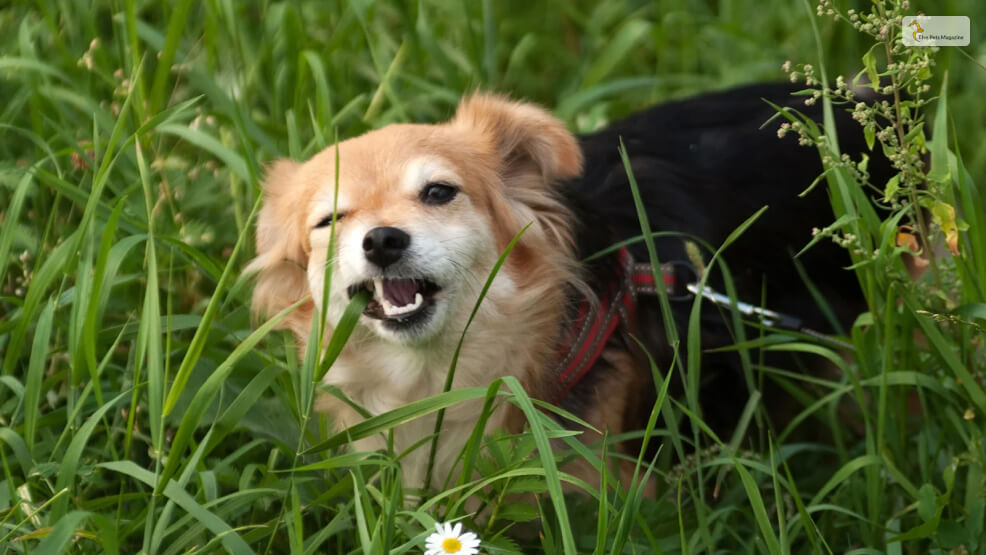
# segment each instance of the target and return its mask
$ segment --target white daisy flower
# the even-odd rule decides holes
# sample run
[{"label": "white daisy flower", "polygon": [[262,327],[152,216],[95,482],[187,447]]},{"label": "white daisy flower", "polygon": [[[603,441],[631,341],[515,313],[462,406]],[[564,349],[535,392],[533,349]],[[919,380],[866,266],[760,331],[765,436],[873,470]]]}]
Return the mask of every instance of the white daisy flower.
[{"label": "white daisy flower", "polygon": [[435,523],[436,532],[431,534],[426,540],[426,550],[424,555],[441,555],[448,554],[477,555],[480,541],[476,534],[469,532],[463,532],[461,523],[457,523],[453,526],[448,523],[443,524]]}]

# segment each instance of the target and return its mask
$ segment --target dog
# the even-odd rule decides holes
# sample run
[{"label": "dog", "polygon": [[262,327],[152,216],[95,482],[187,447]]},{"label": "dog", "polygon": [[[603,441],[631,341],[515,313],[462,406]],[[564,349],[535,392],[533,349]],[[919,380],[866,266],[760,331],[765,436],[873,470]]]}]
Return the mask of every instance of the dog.
[{"label": "dog", "polygon": [[[544,108],[481,92],[464,98],[448,123],[394,124],[333,145],[303,163],[281,159],[268,166],[256,233],[256,257],[246,269],[257,274],[252,308],[268,316],[299,302],[303,303],[283,321],[305,350],[314,318],[322,317],[330,331],[338,325],[352,296],[364,291],[373,296],[324,382],[337,387],[369,414],[379,414],[441,392],[460,339],[486,281],[511,241],[518,238],[477,309],[459,354],[452,387],[488,386],[497,377],[514,376],[532,397],[560,405],[599,430],[621,433],[641,428],[654,403],[656,389],[646,354],[667,372],[676,353],[667,340],[666,326],[676,326],[684,337],[692,303],[673,303],[673,322],[663,322],[653,279],[645,244],[639,241],[585,263],[583,259],[642,233],[628,179],[618,148],[622,138],[653,230],[686,232],[715,246],[765,204],[771,208],[726,252],[739,298],[760,302],[765,282],[769,307],[794,314],[819,330],[828,324],[806,291],[790,256],[811,239],[811,229],[832,221],[824,191],[797,197],[822,170],[816,151],[777,137],[776,111],[764,101],[809,111],[790,85],[753,85],[657,106],[578,139]],[[735,354],[703,357],[703,408],[711,424],[727,426],[737,417],[744,384]],[[838,249],[822,244],[802,260],[824,296],[840,301],[833,309],[844,322],[860,308],[862,299]],[[463,446],[473,430],[480,406],[479,401],[453,406],[446,412],[434,462],[434,477],[451,476]],[[721,308],[706,306],[702,313],[702,347],[730,345],[732,337]],[[409,422],[395,429],[393,449],[404,452],[434,432],[434,417]],[[427,488],[428,447],[419,447],[401,459],[405,485]],[[490,416],[485,430],[521,431],[526,421],[516,408],[505,402]],[[340,431],[363,420],[363,415],[348,404],[329,396],[325,406]],[[655,241],[661,261],[689,261],[684,240],[662,237]],[[355,450],[384,449],[383,437],[356,440]],[[862,133],[845,133],[844,150],[862,151]],[[645,282],[638,291],[635,275]]]}]

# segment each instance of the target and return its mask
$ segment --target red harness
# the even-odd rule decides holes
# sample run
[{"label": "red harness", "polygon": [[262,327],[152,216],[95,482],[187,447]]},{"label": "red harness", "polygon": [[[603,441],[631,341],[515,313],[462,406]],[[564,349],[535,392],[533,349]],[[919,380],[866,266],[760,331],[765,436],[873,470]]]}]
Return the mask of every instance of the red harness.
[{"label": "red harness", "polygon": [[[589,372],[601,355],[608,341],[617,329],[631,330],[635,325],[637,297],[639,293],[657,295],[653,270],[650,264],[634,262],[625,246],[619,250],[614,277],[599,297],[599,302],[595,306],[586,299],[581,301],[568,333],[558,348],[558,364],[555,371],[561,390],[555,404],[559,403],[578,382]],[[661,270],[665,287],[671,294],[675,287],[674,269],[672,264],[661,264]]]}]

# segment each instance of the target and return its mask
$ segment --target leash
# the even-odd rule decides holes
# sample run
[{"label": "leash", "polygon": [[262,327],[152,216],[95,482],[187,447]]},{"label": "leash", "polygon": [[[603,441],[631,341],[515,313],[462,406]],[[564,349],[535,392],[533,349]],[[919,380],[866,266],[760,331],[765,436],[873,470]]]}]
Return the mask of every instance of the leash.
[{"label": "leash", "polygon": [[794,316],[770,310],[737,300],[734,305],[728,297],[715,291],[707,285],[701,288],[698,283],[688,283],[685,288],[694,295],[701,293],[703,298],[719,306],[726,307],[735,307],[742,314],[759,319],[761,324],[766,326],[804,334],[831,344],[845,350],[854,350],[854,345],[829,335],[803,326],[802,320]]},{"label": "leash", "polygon": [[[746,316],[759,318],[760,322],[769,327],[774,327],[794,331],[802,331],[801,320],[793,316],[783,314],[740,301],[737,301],[734,305],[739,312]],[[689,292],[696,296],[700,294],[705,299],[719,306],[727,307],[731,305],[730,298],[713,290],[707,285],[701,288],[699,283],[689,283],[686,287]]]},{"label": "leash", "polygon": [[[580,303],[567,335],[561,342],[558,349],[558,363],[555,370],[561,392],[553,404],[559,404],[595,365],[612,335],[622,326],[624,330],[633,329],[636,322],[637,299],[639,295],[658,295],[651,264],[635,262],[625,246],[618,250],[613,279],[607,284],[599,298],[598,304],[594,304],[585,299]],[[686,301],[700,295],[706,300],[720,307],[734,307],[745,316],[756,319],[765,326],[802,333],[846,349],[852,349],[852,345],[822,333],[802,327],[802,319],[739,301],[732,303],[729,297],[715,291],[707,285],[700,286],[698,270],[689,262],[673,261],[661,264],[661,273],[668,298],[674,301]],[[679,279],[689,272],[693,279]]]}]

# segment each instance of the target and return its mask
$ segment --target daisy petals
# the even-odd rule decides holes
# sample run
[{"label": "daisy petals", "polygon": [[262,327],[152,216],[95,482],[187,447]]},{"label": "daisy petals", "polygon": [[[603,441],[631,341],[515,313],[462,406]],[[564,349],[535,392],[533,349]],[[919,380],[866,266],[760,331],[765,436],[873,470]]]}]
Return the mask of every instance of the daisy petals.
[{"label": "daisy petals", "polygon": [[[481,541],[475,533],[464,530],[461,522],[451,523],[439,523],[435,522],[435,531],[426,538],[424,555],[444,555],[449,553],[448,547],[458,548],[453,552],[462,555],[477,555]],[[451,540],[451,545],[445,544]]]}]

